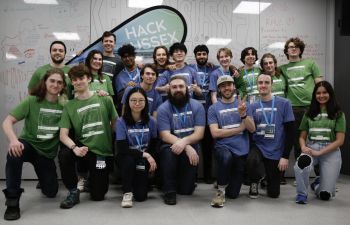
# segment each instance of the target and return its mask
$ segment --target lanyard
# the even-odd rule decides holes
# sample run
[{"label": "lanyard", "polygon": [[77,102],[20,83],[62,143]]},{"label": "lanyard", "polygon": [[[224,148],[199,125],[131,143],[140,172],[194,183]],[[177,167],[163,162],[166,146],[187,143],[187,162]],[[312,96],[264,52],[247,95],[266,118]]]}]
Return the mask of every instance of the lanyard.
[{"label": "lanyard", "polygon": [[183,128],[186,126],[187,114],[188,106],[188,102],[185,107],[185,111],[182,113],[184,114],[183,118],[181,118],[181,114],[180,113],[176,108],[177,107],[173,107],[173,108],[175,111],[180,121]]},{"label": "lanyard", "polygon": [[141,138],[140,139],[138,133],[135,133],[135,137],[137,144],[137,148],[140,150],[138,151],[142,151],[142,149],[141,149],[144,136],[144,132],[145,134],[144,129],[146,127],[142,126]]},{"label": "lanyard", "polygon": [[[123,70],[127,73],[127,74],[130,80],[131,81],[135,81],[136,83],[136,79],[138,80],[137,83],[140,83],[141,81],[140,76],[140,72],[138,68],[136,66],[136,70],[132,71],[133,72],[130,72],[126,69]],[[135,76],[133,76],[134,71],[136,71],[136,72]]]},{"label": "lanyard", "polygon": [[226,75],[230,75],[230,73],[228,70],[226,73],[222,67],[221,65],[219,69],[221,72],[222,76]]},{"label": "lanyard", "polygon": [[[204,66],[205,70],[204,69],[204,74],[203,76],[199,76],[200,80],[200,83],[201,87],[204,87],[206,84],[207,83],[206,80],[208,74],[207,72],[207,68],[208,67]],[[203,71],[199,71],[198,65],[196,63],[195,65],[197,73],[197,76],[199,72],[202,72],[203,74]]]},{"label": "lanyard", "polygon": [[250,79],[248,75],[248,73],[246,69],[246,67],[244,64],[244,70],[245,76],[247,80],[250,87],[250,91],[254,90],[253,89],[254,80],[255,74],[255,69],[253,68],[252,78]]},{"label": "lanyard", "polygon": [[271,120],[269,121],[267,117],[266,113],[262,104],[262,103],[261,99],[259,102],[262,110],[262,112],[264,116],[265,122],[269,125],[271,125],[273,121],[274,109],[275,100],[275,96],[273,96],[272,101],[271,116]]}]

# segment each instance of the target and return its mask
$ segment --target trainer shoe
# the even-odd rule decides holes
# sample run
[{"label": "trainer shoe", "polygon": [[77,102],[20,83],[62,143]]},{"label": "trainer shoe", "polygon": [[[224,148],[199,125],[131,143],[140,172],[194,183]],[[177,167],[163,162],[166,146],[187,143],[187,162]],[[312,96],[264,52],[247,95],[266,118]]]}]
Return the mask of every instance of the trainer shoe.
[{"label": "trainer shoe", "polygon": [[225,202],[225,195],[222,190],[217,190],[215,197],[212,199],[211,204],[212,207],[219,208],[223,207]]},{"label": "trainer shoe", "polygon": [[126,192],[128,193],[124,193],[122,202],[121,203],[121,207],[126,208],[131,208],[133,205],[133,193],[131,192]]},{"label": "trainer shoe", "polygon": [[299,204],[307,204],[307,196],[302,194],[298,194],[296,197],[296,203]]},{"label": "trainer shoe", "polygon": [[253,199],[259,198],[258,197],[259,193],[258,192],[258,184],[256,183],[251,183],[249,193],[249,197]]},{"label": "trainer shoe", "polygon": [[71,191],[68,194],[68,195],[65,200],[62,201],[60,205],[60,208],[65,209],[69,209],[73,207],[75,205],[79,203],[80,203],[80,192],[78,188],[77,190]]},{"label": "trainer shoe", "polygon": [[177,202],[176,197],[176,192],[171,192],[164,194],[164,203],[168,205],[176,205]]},{"label": "trainer shoe", "polygon": [[90,191],[88,189],[88,183],[87,179],[83,178],[85,177],[80,177],[78,180],[77,186],[77,190],[78,188],[80,192],[86,192]]}]

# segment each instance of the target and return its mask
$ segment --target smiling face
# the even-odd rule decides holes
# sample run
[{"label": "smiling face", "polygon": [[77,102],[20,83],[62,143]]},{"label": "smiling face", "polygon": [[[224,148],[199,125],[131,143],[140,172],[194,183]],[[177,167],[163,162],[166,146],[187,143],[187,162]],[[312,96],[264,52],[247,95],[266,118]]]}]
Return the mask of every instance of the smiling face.
[{"label": "smiling face", "polygon": [[172,57],[174,61],[174,62],[178,63],[180,62],[184,62],[186,54],[184,50],[179,49],[175,49],[172,55]]},{"label": "smiling face", "polygon": [[85,75],[81,77],[72,77],[71,80],[72,84],[74,87],[74,91],[77,93],[82,93],[89,89],[89,83],[91,82],[91,78],[86,75]]},{"label": "smiling face", "polygon": [[199,51],[197,52],[196,53],[195,58],[198,65],[202,66],[206,65],[206,64],[208,60],[208,56],[207,52],[203,51]]},{"label": "smiling face", "polygon": [[275,73],[276,66],[274,61],[273,58],[269,57],[267,57],[263,59],[263,68],[264,72],[268,73],[266,74],[274,75]]},{"label": "smiling face", "polygon": [[256,60],[256,56],[254,54],[252,49],[249,49],[244,59],[246,65],[250,66],[254,65],[254,64]]},{"label": "smiling face", "polygon": [[295,58],[299,58],[301,53],[301,51],[299,47],[292,42],[289,43],[287,49],[288,47],[287,54],[290,56],[288,57]]},{"label": "smiling face", "polygon": [[56,96],[63,90],[64,86],[64,82],[60,74],[56,73],[53,73],[53,74],[49,76],[45,82],[47,92],[45,93],[51,95]]},{"label": "smiling face", "polygon": [[113,53],[113,51],[115,47],[115,41],[113,36],[107,36],[109,37],[104,37],[103,39],[102,46],[103,44],[103,49],[105,53],[109,54]]},{"label": "smiling face", "polygon": [[63,45],[56,43],[51,46],[50,53],[51,59],[53,63],[57,64],[61,64],[63,61],[65,57],[65,50]]},{"label": "smiling face", "polygon": [[317,88],[315,95],[317,102],[322,106],[326,105],[330,98],[330,96],[325,87],[321,86]]},{"label": "smiling face", "polygon": [[234,94],[235,88],[235,87],[234,83],[230,82],[225,82],[221,84],[220,83],[219,88],[220,94],[222,98],[227,100],[231,99]]},{"label": "smiling face", "polygon": [[146,100],[144,96],[140,93],[138,92],[132,93],[129,99],[129,102],[131,111],[137,113],[141,113],[141,112],[145,107]]},{"label": "smiling face", "polygon": [[162,48],[158,48],[156,51],[155,55],[155,59],[158,65],[163,66],[165,65],[168,59],[166,51]]},{"label": "smiling face", "polygon": [[262,74],[260,74],[257,79],[257,88],[261,96],[266,96],[271,94],[272,88],[272,79],[270,75]]},{"label": "smiling face", "polygon": [[93,72],[97,72],[102,66],[103,60],[102,55],[98,53],[95,53],[91,59],[90,61],[90,65]]},{"label": "smiling face", "polygon": [[219,62],[222,67],[228,67],[231,63],[232,58],[228,53],[224,51],[220,51],[218,56],[218,60]]},{"label": "smiling face", "polygon": [[153,85],[155,82],[157,78],[156,73],[153,69],[149,67],[145,67],[145,68],[142,75],[141,74],[142,80],[143,82],[148,85]]}]

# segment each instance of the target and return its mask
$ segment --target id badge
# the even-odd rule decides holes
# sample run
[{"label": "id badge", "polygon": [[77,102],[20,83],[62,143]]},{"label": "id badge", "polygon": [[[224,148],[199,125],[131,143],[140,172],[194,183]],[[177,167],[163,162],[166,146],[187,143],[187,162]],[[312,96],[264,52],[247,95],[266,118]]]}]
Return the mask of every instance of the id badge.
[{"label": "id badge", "polygon": [[96,169],[104,169],[106,168],[106,164],[105,157],[99,156],[97,156],[96,161]]},{"label": "id badge", "polygon": [[136,165],[136,170],[143,171],[145,171],[146,167],[145,165],[145,161],[143,158],[139,160],[138,161]]},{"label": "id badge", "polygon": [[267,139],[274,139],[275,135],[275,125],[273,124],[269,125],[266,125],[265,130],[264,128],[265,132],[264,138]]}]

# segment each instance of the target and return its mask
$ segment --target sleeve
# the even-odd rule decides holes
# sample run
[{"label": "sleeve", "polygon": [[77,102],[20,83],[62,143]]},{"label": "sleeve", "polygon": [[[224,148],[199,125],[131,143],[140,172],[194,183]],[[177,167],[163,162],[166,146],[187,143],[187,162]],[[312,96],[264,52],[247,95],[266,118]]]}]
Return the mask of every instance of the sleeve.
[{"label": "sleeve", "polygon": [[114,94],[114,92],[111,79],[106,75],[105,74],[105,78],[107,83],[107,89],[110,96],[113,96]]},{"label": "sleeve", "polygon": [[165,130],[171,131],[171,127],[169,115],[170,112],[168,112],[165,110],[165,106],[167,105],[163,105],[164,103],[158,108],[157,113],[157,123],[158,131],[167,131]]},{"label": "sleeve", "polygon": [[196,101],[195,110],[193,110],[194,112],[194,126],[204,126],[206,125],[206,121],[205,112],[203,105],[198,102],[199,101],[194,100],[192,101]]},{"label": "sleeve", "polygon": [[308,117],[306,116],[306,112],[303,116],[302,120],[299,127],[299,130],[307,131],[308,133],[309,128],[308,121]]},{"label": "sleeve", "polygon": [[30,96],[29,96],[26,98],[21,102],[13,109],[11,110],[9,114],[15,118],[16,118],[17,121],[23,120],[29,113],[30,109],[30,98],[34,98]]},{"label": "sleeve", "polygon": [[118,114],[115,108],[112,97],[110,96],[104,96],[100,98],[103,98],[106,103],[107,109],[109,113],[109,118],[111,121],[116,119],[117,117],[118,119]]},{"label": "sleeve", "polygon": [[163,76],[159,76],[156,83],[156,87],[160,87],[166,85],[168,83],[169,71],[164,71],[162,75]]},{"label": "sleeve", "polygon": [[124,92],[123,95],[121,102],[122,105],[124,105],[127,97],[128,92],[129,94],[130,88],[131,87],[127,87]]},{"label": "sleeve", "polygon": [[218,77],[215,69],[214,71],[210,73],[209,78],[210,76],[209,85],[209,90],[213,92],[217,92],[217,81]]},{"label": "sleeve", "polygon": [[320,70],[317,64],[315,63],[317,62],[312,61],[311,69],[312,71],[312,75],[314,79],[320,77],[322,77],[321,73],[320,75]]},{"label": "sleeve", "polygon": [[295,121],[295,119],[292,108],[291,103],[287,100],[284,105],[284,114],[283,123],[289,122],[291,121]]},{"label": "sleeve", "polygon": [[208,112],[208,116],[207,114],[208,120],[208,125],[213,124],[219,124],[218,120],[216,116],[215,109],[215,105],[213,105],[209,107]]},{"label": "sleeve", "polygon": [[155,119],[151,116],[150,117],[150,130],[151,138],[157,138],[157,128]]},{"label": "sleeve", "polygon": [[67,109],[68,104],[67,103],[64,107],[62,115],[59,123],[59,127],[61,128],[65,128],[70,129],[71,127],[71,122],[70,117],[68,111],[68,107]]},{"label": "sleeve", "polygon": [[336,120],[335,128],[335,132],[344,132],[345,134],[346,128],[346,121],[344,113],[341,113],[341,114]]},{"label": "sleeve", "polygon": [[127,136],[127,132],[125,124],[122,118],[118,118],[116,124],[116,140],[119,141],[126,140],[128,142]]},{"label": "sleeve", "polygon": [[36,70],[32,76],[30,82],[29,80],[28,89],[32,90],[30,89],[33,89],[40,81],[40,73],[39,69],[37,70]]}]

